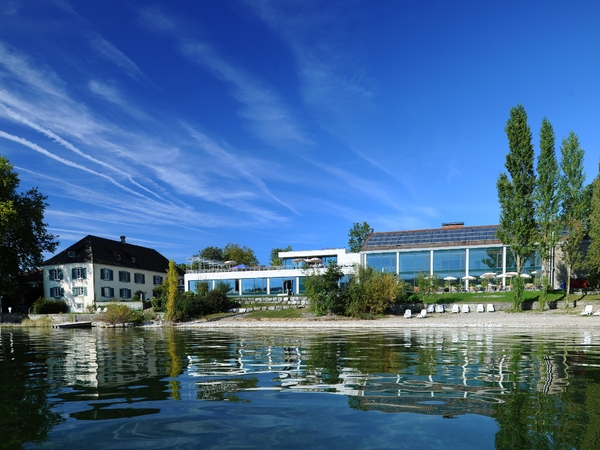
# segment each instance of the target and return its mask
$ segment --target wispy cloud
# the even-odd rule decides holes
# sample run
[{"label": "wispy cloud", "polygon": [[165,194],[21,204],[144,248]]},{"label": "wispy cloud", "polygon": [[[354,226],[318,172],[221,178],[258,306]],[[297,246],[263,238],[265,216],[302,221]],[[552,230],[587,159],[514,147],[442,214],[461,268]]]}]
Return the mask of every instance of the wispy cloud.
[{"label": "wispy cloud", "polygon": [[92,48],[102,57],[115,65],[121,69],[130,77],[137,80],[146,78],[137,65],[115,46],[110,42],[100,36],[95,35],[90,41]]},{"label": "wispy cloud", "polygon": [[216,77],[232,85],[231,95],[243,106],[238,115],[247,122],[248,128],[264,141],[279,148],[291,145],[313,145],[312,141],[297,123],[285,102],[274,90],[269,88],[260,80],[247,73],[244,69],[231,63],[217,53],[209,43],[189,36],[184,26],[162,12],[157,8],[148,8],[140,10],[140,20],[145,26],[158,32],[166,33],[176,40],[176,48],[192,63],[203,67],[211,72]]}]

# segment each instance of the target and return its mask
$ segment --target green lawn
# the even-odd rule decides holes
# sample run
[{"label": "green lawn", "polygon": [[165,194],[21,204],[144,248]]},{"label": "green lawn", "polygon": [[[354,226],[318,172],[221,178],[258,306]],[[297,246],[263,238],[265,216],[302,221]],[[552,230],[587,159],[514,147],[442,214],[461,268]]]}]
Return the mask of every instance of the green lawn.
[{"label": "green lawn", "polygon": [[253,311],[249,313],[248,317],[254,319],[297,319],[302,318],[302,313],[307,311],[304,309],[283,309],[281,310],[267,310]]},{"label": "green lawn", "polygon": [[[512,302],[513,292],[485,292],[483,293],[450,293],[426,295],[424,301],[426,303],[476,303],[481,300],[497,302]],[[569,300],[600,300],[600,295],[589,295],[578,293],[573,293],[569,296]],[[535,301],[539,299],[540,291],[524,291],[523,298],[524,301]],[[548,295],[547,302],[565,300],[565,295],[561,290]]]}]

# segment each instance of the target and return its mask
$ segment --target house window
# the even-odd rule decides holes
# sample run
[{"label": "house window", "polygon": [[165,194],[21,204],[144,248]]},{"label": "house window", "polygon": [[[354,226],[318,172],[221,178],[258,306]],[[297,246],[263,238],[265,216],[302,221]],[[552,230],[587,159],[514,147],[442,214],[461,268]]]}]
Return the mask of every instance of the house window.
[{"label": "house window", "polygon": [[136,258],[135,257],[131,257],[131,261],[132,263],[136,263]]},{"label": "house window", "polygon": [[130,273],[126,271],[119,271],[119,281],[122,282],[130,282]]},{"label": "house window", "polygon": [[102,269],[101,270],[101,279],[105,281],[112,281],[113,279],[113,270],[104,268]]},{"label": "house window", "polygon": [[72,271],[72,278],[75,279],[85,279],[86,277],[86,268],[73,268]]},{"label": "house window", "polygon": [[131,298],[131,289],[123,288],[121,289],[120,290],[120,297],[124,299],[128,299]]},{"label": "house window", "polygon": [[54,287],[50,289],[50,293],[51,297],[56,298],[60,298],[64,296],[64,291],[62,288],[58,287]]},{"label": "house window", "polygon": [[162,276],[154,275],[153,278],[153,285],[156,286],[161,285],[163,282],[163,278]]},{"label": "house window", "polygon": [[50,269],[49,272],[49,276],[50,280],[57,281],[59,281],[63,279],[63,276],[62,269]]},{"label": "house window", "polygon": [[101,289],[101,293],[102,297],[106,298],[110,298],[114,297],[114,289],[110,287],[102,287]]},{"label": "house window", "polygon": [[68,251],[68,257],[70,258],[74,258],[76,255],[75,251]]},{"label": "house window", "polygon": [[76,296],[82,296],[86,295],[86,288],[84,287],[74,287],[73,290],[73,295]]},{"label": "house window", "polygon": [[116,260],[119,261],[121,260],[121,256],[120,254],[116,254]]},{"label": "house window", "polygon": [[145,274],[139,273],[135,273],[134,275],[135,283],[140,284],[144,284],[145,282]]}]

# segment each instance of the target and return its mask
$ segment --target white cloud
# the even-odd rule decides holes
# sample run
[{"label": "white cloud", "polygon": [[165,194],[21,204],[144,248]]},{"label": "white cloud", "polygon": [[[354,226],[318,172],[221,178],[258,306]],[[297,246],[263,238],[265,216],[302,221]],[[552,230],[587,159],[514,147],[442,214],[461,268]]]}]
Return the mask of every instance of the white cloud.
[{"label": "white cloud", "polygon": [[130,77],[137,80],[138,79],[146,78],[136,64],[132,61],[116,47],[107,40],[99,36],[96,36],[91,39],[90,43],[93,49],[101,56],[121,69]]}]

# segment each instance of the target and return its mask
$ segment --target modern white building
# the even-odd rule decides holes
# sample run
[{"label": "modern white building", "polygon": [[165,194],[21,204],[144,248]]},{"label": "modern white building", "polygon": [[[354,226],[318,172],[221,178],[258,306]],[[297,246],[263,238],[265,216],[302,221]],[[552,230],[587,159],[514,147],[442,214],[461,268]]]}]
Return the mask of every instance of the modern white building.
[{"label": "modern white building", "polygon": [[304,280],[308,273],[324,273],[330,261],[335,262],[345,274],[351,273],[355,265],[359,263],[360,258],[358,253],[347,253],[345,248],[332,249],[280,252],[279,257],[282,265],[275,267],[268,267],[264,266],[250,267],[239,265],[233,261],[223,263],[196,257],[187,258],[192,267],[199,266],[198,269],[187,270],[185,277],[185,291],[194,291],[198,283],[206,281],[209,285],[209,289],[213,289],[217,283],[227,283],[230,288],[230,295],[242,296],[247,295],[263,295],[300,294],[305,293]]},{"label": "modern white building", "polygon": [[119,242],[89,235],[43,263],[43,273],[44,297],[62,299],[68,304],[70,312],[85,312],[99,302],[119,300],[131,300],[137,295],[141,301],[152,297],[152,289],[163,283],[170,262],[156,250],[127,243],[123,235]]}]

